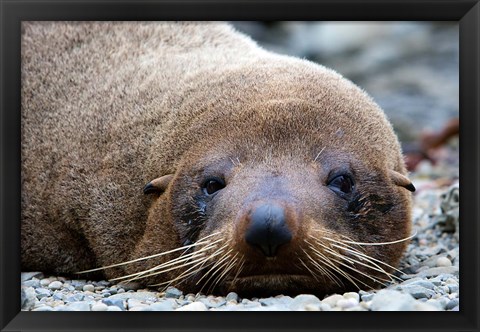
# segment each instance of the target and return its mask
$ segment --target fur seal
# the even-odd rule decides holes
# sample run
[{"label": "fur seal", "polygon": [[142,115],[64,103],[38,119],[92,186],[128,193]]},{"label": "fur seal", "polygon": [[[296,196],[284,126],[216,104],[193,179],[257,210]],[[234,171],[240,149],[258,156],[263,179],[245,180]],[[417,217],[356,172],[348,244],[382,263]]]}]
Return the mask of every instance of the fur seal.
[{"label": "fur seal", "polygon": [[21,251],[22,269],[71,274],[87,270],[91,276],[139,282],[152,286],[174,285],[188,292],[208,291],[215,293],[236,292],[245,296],[309,293],[322,294],[378,286],[391,279],[406,245],[411,229],[411,192],[415,189],[408,178],[397,139],[381,108],[362,90],[332,70],[302,59],[274,54],[257,46],[255,42],[224,23],[22,22],[22,206]]}]

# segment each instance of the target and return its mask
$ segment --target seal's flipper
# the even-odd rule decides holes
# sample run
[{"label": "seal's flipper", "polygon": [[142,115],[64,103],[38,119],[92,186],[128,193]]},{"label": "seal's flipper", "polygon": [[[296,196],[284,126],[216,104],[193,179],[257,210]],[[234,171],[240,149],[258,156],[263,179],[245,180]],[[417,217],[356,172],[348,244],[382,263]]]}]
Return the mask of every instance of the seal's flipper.
[{"label": "seal's flipper", "polygon": [[164,192],[169,184],[173,177],[173,174],[170,174],[157,178],[146,184],[144,188],[143,189],[144,194],[158,193],[160,194]]},{"label": "seal's flipper", "polygon": [[406,176],[401,174],[401,173],[394,171],[390,171],[390,176],[394,184],[403,187],[412,192],[414,192],[416,189],[412,183]]}]

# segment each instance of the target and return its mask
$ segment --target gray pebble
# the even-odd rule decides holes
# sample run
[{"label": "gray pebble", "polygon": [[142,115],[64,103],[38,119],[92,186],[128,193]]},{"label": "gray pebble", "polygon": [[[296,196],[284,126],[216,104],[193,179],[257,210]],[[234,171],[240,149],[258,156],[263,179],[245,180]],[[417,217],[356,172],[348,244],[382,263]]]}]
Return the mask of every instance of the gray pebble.
[{"label": "gray pebble", "polygon": [[398,291],[388,290],[384,289],[379,291],[373,298],[370,307],[371,310],[376,311],[409,311],[414,310],[415,299],[411,295],[402,293]]},{"label": "gray pebble", "polygon": [[416,299],[425,298],[431,298],[435,293],[433,290],[420,286],[416,284],[411,284],[413,285],[406,285],[401,287],[402,290],[405,291],[410,294]]},{"label": "gray pebble", "polygon": [[124,293],[118,293],[109,297],[108,299],[119,299],[123,300],[132,299],[147,301],[148,300],[155,300],[156,298],[156,293],[152,292],[126,292]]},{"label": "gray pebble", "polygon": [[85,297],[85,295],[81,293],[76,293],[76,294],[65,297],[64,301],[65,300],[67,302],[71,302],[82,301]]},{"label": "gray pebble", "polygon": [[317,297],[313,295],[306,294],[302,294],[295,297],[289,306],[289,309],[295,311],[303,311],[307,305],[320,307],[322,301]]},{"label": "gray pebble", "polygon": [[345,298],[347,299],[342,299],[337,302],[337,306],[343,309],[348,309],[353,308],[357,306],[359,302],[354,298]]},{"label": "gray pebble", "polygon": [[425,303],[432,306],[436,307],[438,311],[443,310],[446,306],[446,301],[441,301],[441,299],[432,299],[434,298],[427,300]]},{"label": "gray pebble", "polygon": [[44,277],[43,273],[41,272],[21,272],[21,281],[22,283],[26,281],[33,279],[31,278],[43,279]]},{"label": "gray pebble", "polygon": [[337,302],[342,299],[343,299],[343,296],[338,294],[334,294],[332,295],[327,297],[322,300],[322,303],[328,304],[332,308],[336,306]]},{"label": "gray pebble", "polygon": [[88,284],[84,285],[82,289],[83,291],[94,292],[95,290],[95,286],[91,284]]},{"label": "gray pebble", "polygon": [[33,287],[22,287],[21,290],[21,306],[22,310],[31,310],[34,306],[37,300],[36,292],[35,291]]},{"label": "gray pebble", "polygon": [[226,301],[234,301],[238,302],[239,298],[237,293],[233,292],[229,292],[231,293],[228,293],[226,297]]},{"label": "gray pebble", "polygon": [[193,303],[186,305],[175,310],[178,311],[206,311],[208,310],[206,305],[204,303],[200,302],[193,302]]},{"label": "gray pebble", "polygon": [[63,284],[62,282],[58,281],[54,281],[48,285],[48,288],[52,290],[57,290],[62,288]]},{"label": "gray pebble", "polygon": [[92,305],[91,310],[92,311],[106,311],[108,310],[108,306],[106,304],[102,303],[96,303]]},{"label": "gray pebble", "polygon": [[431,282],[423,279],[421,278],[414,278],[403,282],[400,284],[401,288],[407,285],[411,286],[414,285],[423,287],[429,289],[434,289],[435,285]]},{"label": "gray pebble", "polygon": [[447,274],[454,275],[458,276],[459,270],[459,268],[455,266],[449,266],[447,267],[440,267],[430,268],[423,271],[419,273],[419,277],[426,277],[437,276],[443,274]]},{"label": "gray pebble", "polygon": [[90,311],[90,304],[87,302],[71,302],[73,303],[69,303],[65,306],[71,311]]},{"label": "gray pebble", "polygon": [[76,290],[83,290],[83,286],[85,286],[86,282],[86,280],[73,280],[70,282],[71,284],[75,289]]},{"label": "gray pebble", "polygon": [[37,295],[37,299],[40,299],[51,296],[51,291],[47,289],[43,288],[36,288],[35,291]]},{"label": "gray pebble", "polygon": [[177,307],[175,301],[170,300],[167,300],[163,301],[154,303],[151,305],[150,306],[153,311],[171,311],[175,309]]},{"label": "gray pebble", "polygon": [[452,266],[452,262],[446,257],[439,257],[436,261],[436,266],[439,267],[445,267]]},{"label": "gray pebble", "polygon": [[459,305],[459,300],[458,298],[454,298],[449,301],[445,307],[446,310],[451,310],[455,307]]},{"label": "gray pebble", "polygon": [[448,284],[447,286],[449,290],[450,293],[454,293],[459,291],[459,286],[455,284]]},{"label": "gray pebble", "polygon": [[343,297],[346,299],[353,299],[358,303],[360,299],[359,294],[355,292],[347,292],[343,294]]},{"label": "gray pebble", "polygon": [[123,299],[112,299],[112,297],[109,298],[101,300],[103,301],[101,302],[105,304],[108,306],[115,306],[119,308],[120,310],[124,310],[126,309],[124,303]]},{"label": "gray pebble", "polygon": [[48,278],[45,278],[40,280],[40,285],[43,287],[47,287],[51,282],[52,281]]},{"label": "gray pebble", "polygon": [[221,297],[216,297],[210,296],[206,298],[201,298],[196,301],[201,302],[204,304],[209,308],[217,308],[221,306],[226,304],[226,303],[225,299]]},{"label": "gray pebble", "polygon": [[366,294],[361,296],[362,301],[366,302],[371,301],[375,294],[373,293],[368,293]]},{"label": "gray pebble", "polygon": [[288,307],[292,304],[293,300],[294,299],[289,296],[285,296],[282,295],[271,298],[265,298],[259,299],[259,303],[260,302],[262,306],[272,306],[277,304],[278,303],[286,307]]},{"label": "gray pebble", "polygon": [[36,279],[31,279],[33,280],[29,280],[22,282],[22,286],[28,287],[39,288],[41,287],[40,280]]},{"label": "gray pebble", "polygon": [[127,302],[127,308],[130,309],[137,306],[142,306],[146,305],[143,301],[135,299],[128,299]]},{"label": "gray pebble", "polygon": [[166,291],[165,293],[165,297],[168,298],[181,298],[179,297],[183,294],[182,291],[178,290],[178,289],[173,287],[169,287]]},{"label": "gray pebble", "polygon": [[64,301],[66,296],[65,295],[65,294],[60,291],[55,291],[52,296],[54,300],[57,300]]}]

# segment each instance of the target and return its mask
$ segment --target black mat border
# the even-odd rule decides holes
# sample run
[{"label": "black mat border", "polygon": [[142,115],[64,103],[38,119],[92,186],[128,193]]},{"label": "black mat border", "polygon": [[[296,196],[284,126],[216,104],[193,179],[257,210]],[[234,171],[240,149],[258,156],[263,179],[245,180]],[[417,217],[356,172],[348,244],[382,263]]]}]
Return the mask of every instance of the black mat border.
[{"label": "black mat border", "polygon": [[[0,0],[1,28],[1,107],[0,118],[1,132],[0,168],[1,180],[0,191],[1,235],[0,266],[0,328],[4,331],[200,331],[226,330],[239,331],[282,331],[313,330],[336,331],[477,331],[479,327],[478,309],[479,289],[479,198],[479,130],[479,58],[480,5],[478,1],[448,0],[410,1],[355,1],[351,0],[311,1],[203,1],[89,1],[42,1]],[[127,313],[103,312],[20,312],[19,220],[20,216],[20,21],[25,20],[174,20],[346,20],[367,20],[388,21],[393,20],[458,21],[460,26],[460,143],[461,221],[471,222],[462,225],[460,235],[461,258],[460,273],[460,312],[411,312],[377,313],[354,312],[292,313],[283,312],[189,313],[133,312]]]}]

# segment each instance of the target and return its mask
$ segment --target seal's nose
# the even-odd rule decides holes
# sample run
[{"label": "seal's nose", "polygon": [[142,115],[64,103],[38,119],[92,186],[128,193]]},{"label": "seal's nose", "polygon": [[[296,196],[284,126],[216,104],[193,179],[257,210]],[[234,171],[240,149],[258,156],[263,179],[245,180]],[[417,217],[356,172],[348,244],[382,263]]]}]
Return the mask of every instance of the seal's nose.
[{"label": "seal's nose", "polygon": [[265,256],[272,257],[276,255],[278,247],[291,241],[292,237],[292,234],[286,222],[285,211],[283,207],[276,204],[269,203],[258,206],[250,213],[250,223],[245,233],[245,238],[246,242],[261,249]]}]

